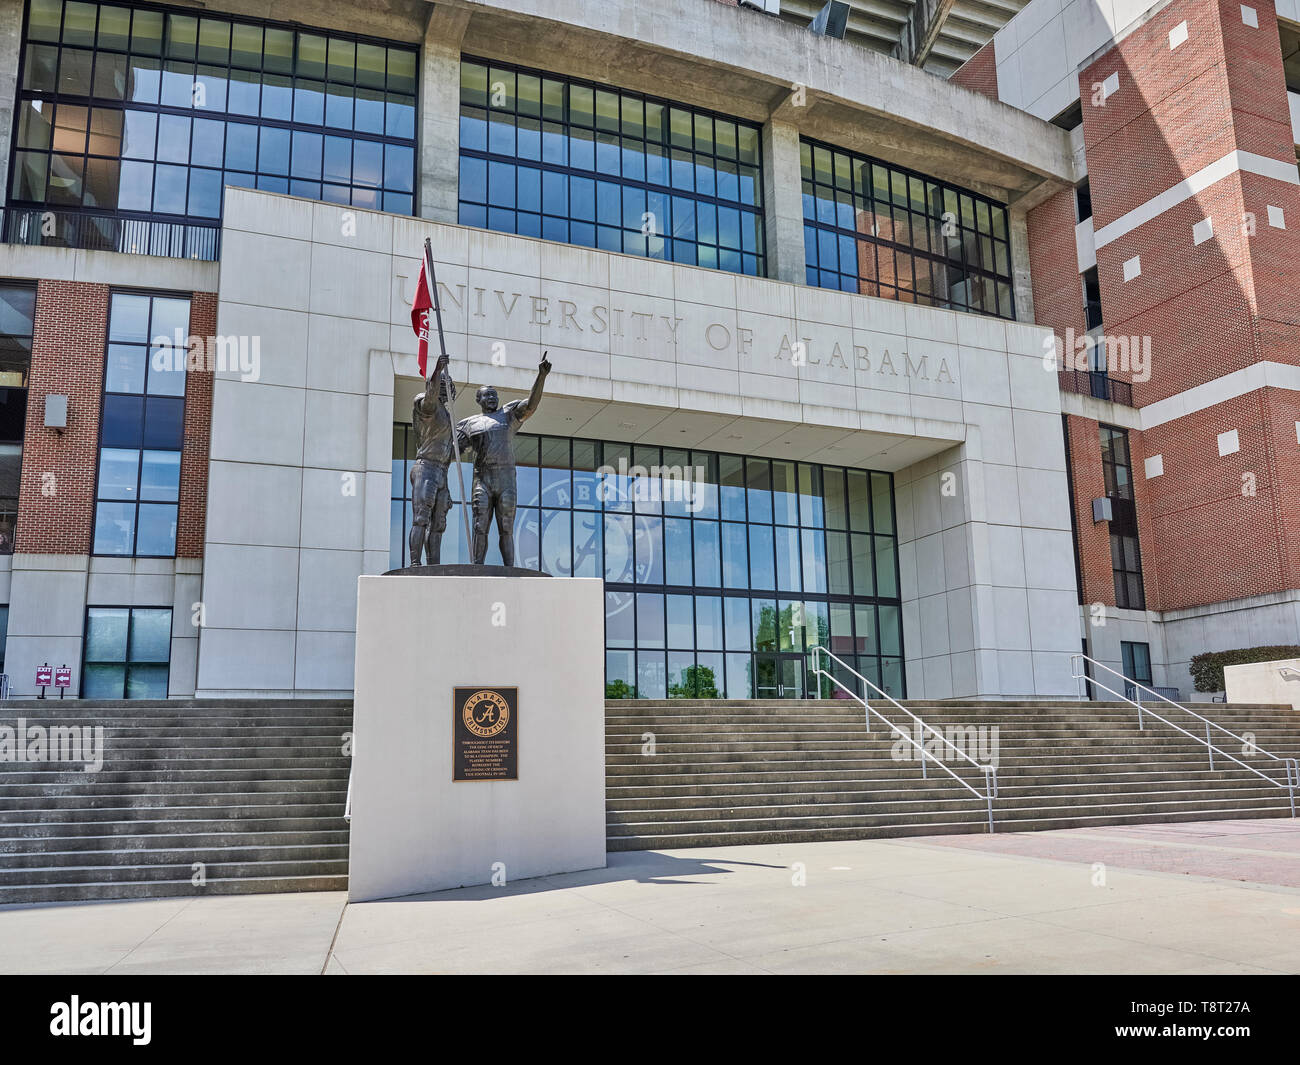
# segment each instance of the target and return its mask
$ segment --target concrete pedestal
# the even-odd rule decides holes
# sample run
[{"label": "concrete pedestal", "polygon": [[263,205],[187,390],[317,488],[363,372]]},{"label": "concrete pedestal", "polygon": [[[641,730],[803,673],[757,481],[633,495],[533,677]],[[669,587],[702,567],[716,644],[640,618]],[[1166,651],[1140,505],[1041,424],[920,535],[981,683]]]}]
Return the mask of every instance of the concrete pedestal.
[{"label": "concrete pedestal", "polygon": [[[358,594],[349,894],[355,902],[605,866],[603,583],[596,579],[406,575],[359,577]],[[517,780],[453,782],[453,688],[517,688]]]},{"label": "concrete pedestal", "polygon": [[1227,702],[1234,703],[1290,704],[1295,710],[1300,710],[1300,658],[1267,662],[1225,666],[1224,671]]}]

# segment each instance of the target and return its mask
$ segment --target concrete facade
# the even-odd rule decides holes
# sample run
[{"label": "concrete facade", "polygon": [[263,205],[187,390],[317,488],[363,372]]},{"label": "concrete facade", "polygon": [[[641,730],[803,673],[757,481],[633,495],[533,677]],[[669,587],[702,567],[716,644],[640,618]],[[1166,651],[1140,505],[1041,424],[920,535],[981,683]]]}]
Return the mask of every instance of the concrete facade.
[{"label": "concrete facade", "polygon": [[1289,704],[1300,711],[1300,659],[1293,658],[1269,662],[1227,666],[1223,668],[1228,700],[1236,702],[1256,701],[1277,704]]},{"label": "concrete facade", "polygon": [[[348,888],[351,901],[365,901],[605,867],[604,582],[592,579],[366,576],[358,582],[357,655]],[[517,778],[509,780],[454,780],[454,687],[517,688],[513,723]]]},{"label": "concrete facade", "polygon": [[[1062,392],[1041,361],[1053,333],[1082,323],[1079,271],[1117,268],[1104,216],[1075,225],[1072,186],[1087,173],[1091,141],[1048,123],[1085,69],[1169,7],[1113,0],[1034,0],[952,81],[749,10],[706,0],[596,0],[297,5],[301,24],[420,45],[414,219],[228,188],[220,263],[5,245],[3,277],[184,292],[216,301],[216,333],[260,338],[264,358],[259,380],[216,379],[206,449],[187,438],[187,482],[207,503],[186,513],[194,557],[123,563],[45,544],[0,563],[12,585],[9,670],[22,694],[35,664],[61,654],[77,665],[87,604],[174,605],[172,694],[349,694],[355,599],[335,591],[388,566],[393,421],[406,419],[417,379],[408,311],[420,243],[432,236],[446,293],[448,339],[463,382],[490,378],[519,394],[544,347],[557,367],[534,432],[679,445],[888,470],[895,474],[908,691],[914,697],[1078,694],[1065,660],[1086,634],[1098,658],[1119,665],[1119,641],[1146,637],[1161,682],[1190,687],[1177,671],[1209,627],[1231,618],[1291,618],[1268,599],[1286,588],[1250,587],[1235,599],[1269,609],[1227,608],[1232,600],[1149,604],[1173,609],[1124,611],[1076,588],[1061,414],[1132,428],[1137,466],[1141,433],[1169,432],[1163,404],[1192,403],[1184,388],[1139,409]],[[475,55],[665,97],[762,126],[765,280],[458,227],[460,56]],[[799,139],[813,138],[957,184],[1007,205],[1017,323],[806,287]],[[18,51],[23,5],[2,0],[0,47]],[[624,309],[623,335],[590,329],[594,307]],[[14,83],[0,80],[0,136],[11,136]],[[257,19],[253,0],[221,0],[211,10]],[[793,367],[780,341],[808,343],[809,365]],[[1093,632],[1093,602],[1109,606],[1109,629]],[[505,366],[488,365],[495,344],[504,345]],[[1294,0],[1280,0],[1278,17],[1294,17]],[[1227,399],[1260,388],[1228,385]]]},{"label": "concrete facade", "polygon": [[[408,310],[423,239],[433,241],[456,377],[472,386],[489,379],[522,394],[544,348],[556,367],[529,431],[675,444],[797,459],[823,458],[897,473],[905,632],[914,631],[920,656],[908,658],[908,692],[923,696],[1072,695],[1067,659],[1078,639],[1057,385],[1041,359],[1047,334],[1032,326],[379,214],[357,212],[356,236],[341,237],[339,208],[232,189],[227,196],[218,330],[226,336],[261,331],[266,353],[260,382],[219,374],[215,383],[199,688],[201,694],[317,694],[350,691],[355,577],[388,569],[392,422],[419,387]],[[291,293],[275,280],[297,263],[311,263]],[[808,365],[792,366],[789,349],[797,338],[807,343]],[[498,343],[507,364],[492,365]]]}]

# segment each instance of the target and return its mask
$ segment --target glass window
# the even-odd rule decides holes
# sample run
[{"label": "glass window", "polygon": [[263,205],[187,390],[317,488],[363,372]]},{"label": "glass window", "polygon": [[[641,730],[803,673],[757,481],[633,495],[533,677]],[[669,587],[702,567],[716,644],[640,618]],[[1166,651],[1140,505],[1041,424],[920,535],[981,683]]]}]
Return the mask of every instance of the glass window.
[{"label": "glass window", "polygon": [[416,50],[410,48],[229,19],[219,15],[197,17],[123,5],[35,0],[27,30],[24,80],[18,95],[18,148],[8,200],[22,206],[58,205],[55,232],[38,234],[48,243],[214,259],[223,184],[254,187],[409,214],[414,208]]},{"label": "glass window", "polygon": [[[765,272],[758,127],[628,92],[468,58],[461,66],[460,223],[760,276]],[[545,172],[521,164],[521,160],[544,162]]]},{"label": "glass window", "polygon": [[886,166],[860,155],[804,140],[800,143],[807,284],[903,301],[977,312],[1013,319],[1010,247],[1005,206],[929,178]]},{"label": "glass window", "polygon": [[172,619],[172,609],[166,608],[89,607],[87,613],[82,672],[81,695],[86,698],[117,699],[167,699]]},{"label": "glass window", "polygon": [[1122,663],[1124,676],[1141,684],[1149,686],[1153,683],[1149,644],[1144,642],[1121,641]]},{"label": "glass window", "polygon": [[33,340],[37,290],[33,284],[0,282],[0,554],[13,554],[16,534],[19,490],[28,393],[28,380]]},{"label": "glass window", "polygon": [[184,418],[185,373],[190,300],[175,297],[116,292],[110,297],[108,345],[105,357],[105,391],[102,411],[93,548],[94,554],[148,557],[175,556]]},{"label": "glass window", "polygon": [[1131,460],[1127,430],[1104,425],[1099,426],[1100,447],[1106,496],[1111,499],[1112,515],[1109,525],[1116,606],[1129,609],[1145,609],[1145,603]]},{"label": "glass window", "polygon": [[[562,576],[604,578],[607,698],[751,698],[755,679],[773,675],[772,654],[796,655],[778,668],[807,671],[811,648],[824,646],[876,683],[885,677],[901,695],[903,652],[891,474],[625,443],[520,435],[516,438],[517,486],[516,552],[518,564]],[[154,516],[147,508],[171,506],[179,469],[153,448],[121,445],[121,497],[102,502],[106,536],[147,541]],[[410,424],[396,424],[393,431],[390,566],[407,565],[412,514],[408,476],[416,448]],[[448,478],[454,504],[440,550],[444,563],[468,562],[456,470]],[[500,561],[495,537],[489,537],[489,562]],[[600,121],[599,101],[593,95],[590,122]],[[836,697],[834,685],[822,684],[822,697]],[[468,484],[473,474],[467,462],[461,469]],[[122,326],[148,331],[138,320]],[[137,478],[135,455],[143,454]],[[116,452],[103,460],[119,463]]]}]

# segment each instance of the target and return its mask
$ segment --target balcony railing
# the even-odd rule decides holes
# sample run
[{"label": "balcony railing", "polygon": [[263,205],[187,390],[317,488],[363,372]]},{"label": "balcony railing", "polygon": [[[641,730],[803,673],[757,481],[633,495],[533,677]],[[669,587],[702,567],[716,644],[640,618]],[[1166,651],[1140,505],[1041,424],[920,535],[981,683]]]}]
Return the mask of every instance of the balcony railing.
[{"label": "balcony railing", "polygon": [[148,219],[129,218],[103,213],[9,206],[0,212],[2,243],[59,247],[213,261],[219,257],[220,229],[218,224],[179,223]]},{"label": "balcony railing", "polygon": [[1103,371],[1077,370],[1065,370],[1060,372],[1060,386],[1063,391],[1090,396],[1130,406],[1134,406],[1131,383],[1108,375]]}]

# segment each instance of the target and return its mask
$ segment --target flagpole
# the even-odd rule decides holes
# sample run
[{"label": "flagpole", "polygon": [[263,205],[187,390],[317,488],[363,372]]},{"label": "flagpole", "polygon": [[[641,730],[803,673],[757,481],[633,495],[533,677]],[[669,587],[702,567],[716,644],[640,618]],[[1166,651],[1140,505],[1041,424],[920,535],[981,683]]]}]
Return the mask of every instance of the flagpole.
[{"label": "flagpole", "polygon": [[[473,558],[474,546],[469,512],[470,503],[466,495],[455,421],[450,405],[454,403],[456,395],[454,383],[445,369],[442,374],[447,384],[447,401],[443,401],[451,424],[451,435],[460,491],[468,557]],[[431,238],[426,238],[424,245],[424,261],[429,283],[429,292],[435,315],[441,356],[447,355],[432,253]]]}]

